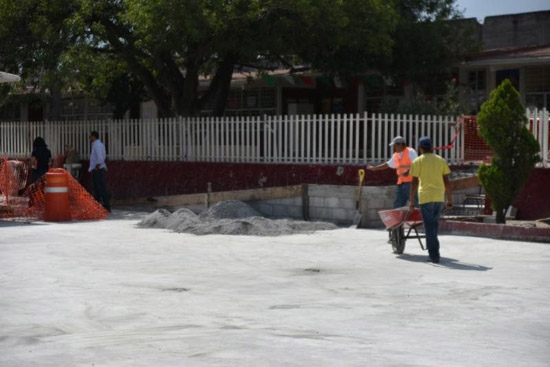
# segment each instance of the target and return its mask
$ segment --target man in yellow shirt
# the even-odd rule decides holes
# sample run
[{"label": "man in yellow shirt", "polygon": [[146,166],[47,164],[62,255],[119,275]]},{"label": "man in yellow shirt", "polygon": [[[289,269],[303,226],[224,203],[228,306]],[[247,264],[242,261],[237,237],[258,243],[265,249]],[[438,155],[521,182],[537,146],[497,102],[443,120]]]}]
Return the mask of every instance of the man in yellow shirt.
[{"label": "man in yellow shirt", "polygon": [[448,208],[452,207],[451,190],[449,184],[449,178],[450,170],[444,159],[432,152],[432,140],[428,137],[421,137],[419,140],[419,150],[421,155],[413,161],[410,171],[410,175],[414,177],[411,185],[409,205],[410,209],[414,209],[413,197],[418,187],[419,203],[425,230],[427,247],[429,254],[429,262],[438,263],[440,259],[438,233],[438,221],[445,202],[445,195],[447,199],[446,206]]}]

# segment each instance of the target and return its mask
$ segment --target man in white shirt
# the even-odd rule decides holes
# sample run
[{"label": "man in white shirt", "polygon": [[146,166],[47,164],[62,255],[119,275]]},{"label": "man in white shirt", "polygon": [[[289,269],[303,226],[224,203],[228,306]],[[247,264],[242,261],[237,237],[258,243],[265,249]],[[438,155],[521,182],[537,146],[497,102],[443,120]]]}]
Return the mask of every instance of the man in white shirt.
[{"label": "man in white shirt", "polygon": [[106,189],[105,182],[107,170],[107,167],[105,163],[106,155],[105,147],[99,138],[99,133],[96,131],[92,131],[89,138],[92,148],[90,159],[89,171],[92,175],[94,198],[104,206],[106,210],[111,211],[109,199],[109,195]]},{"label": "man in white shirt", "polygon": [[[395,193],[394,204],[394,208],[399,208],[407,205],[410,193],[411,184],[413,177],[408,174],[412,163],[418,156],[415,150],[411,147],[407,147],[405,139],[401,136],[396,136],[389,145],[393,147],[394,153],[389,161],[378,166],[374,166],[368,165],[366,169],[374,171],[386,169],[390,168],[395,169],[398,179]],[[416,194],[414,204],[418,208],[418,198]]]}]

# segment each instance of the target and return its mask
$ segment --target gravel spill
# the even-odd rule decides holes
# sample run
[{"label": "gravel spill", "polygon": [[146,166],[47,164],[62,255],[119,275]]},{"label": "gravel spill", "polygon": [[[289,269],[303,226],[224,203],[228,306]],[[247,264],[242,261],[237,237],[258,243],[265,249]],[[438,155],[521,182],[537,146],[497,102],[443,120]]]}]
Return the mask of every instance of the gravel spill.
[{"label": "gravel spill", "polygon": [[277,236],[304,233],[311,233],[316,231],[338,229],[335,224],[324,222],[309,222],[286,219],[267,219],[250,206],[240,201],[231,200],[218,203],[210,208],[197,215],[188,209],[180,209],[172,213],[164,209],[157,210],[138,223],[139,228],[165,228],[180,233],[189,233],[197,235],[219,234],[228,235]]}]

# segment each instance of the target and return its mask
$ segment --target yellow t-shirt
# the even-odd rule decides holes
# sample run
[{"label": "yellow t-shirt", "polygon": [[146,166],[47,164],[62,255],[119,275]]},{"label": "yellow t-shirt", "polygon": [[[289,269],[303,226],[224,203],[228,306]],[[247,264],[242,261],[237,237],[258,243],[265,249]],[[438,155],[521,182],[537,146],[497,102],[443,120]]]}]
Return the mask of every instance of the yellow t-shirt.
[{"label": "yellow t-shirt", "polygon": [[424,153],[413,161],[410,173],[413,177],[417,177],[419,180],[419,188],[418,190],[419,204],[423,204],[431,202],[444,202],[445,190],[443,175],[446,175],[450,173],[450,169],[444,159],[437,155],[432,153]]}]

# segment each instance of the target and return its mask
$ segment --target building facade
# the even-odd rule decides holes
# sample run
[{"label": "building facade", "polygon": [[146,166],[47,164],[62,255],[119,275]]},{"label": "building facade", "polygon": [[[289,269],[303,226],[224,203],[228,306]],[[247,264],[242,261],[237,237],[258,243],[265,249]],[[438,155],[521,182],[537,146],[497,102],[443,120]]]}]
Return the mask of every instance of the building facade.
[{"label": "building facade", "polygon": [[469,56],[460,66],[459,78],[461,89],[461,103],[468,114],[476,114],[484,101],[488,99],[490,92],[498,86],[504,79],[510,79],[521,95],[522,102],[529,108],[543,108],[550,109],[550,11],[536,12],[486,17],[482,26],[482,50],[478,53]]}]

